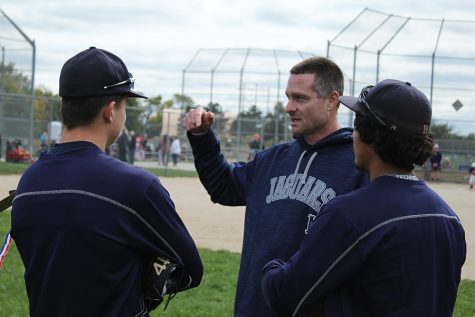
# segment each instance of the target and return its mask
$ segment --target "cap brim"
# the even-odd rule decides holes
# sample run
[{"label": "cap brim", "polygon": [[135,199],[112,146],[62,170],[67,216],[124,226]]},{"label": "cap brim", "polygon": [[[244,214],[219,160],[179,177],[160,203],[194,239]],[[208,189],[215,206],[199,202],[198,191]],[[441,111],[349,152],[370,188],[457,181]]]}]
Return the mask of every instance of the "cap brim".
[{"label": "cap brim", "polygon": [[128,95],[127,93],[128,97],[142,98],[147,99],[149,98],[144,95],[140,94],[140,93],[129,90]]},{"label": "cap brim", "polygon": [[341,103],[347,107],[351,110],[357,113],[360,113],[361,111],[361,106],[359,102],[357,97],[349,96],[340,96],[339,99],[340,103]]}]

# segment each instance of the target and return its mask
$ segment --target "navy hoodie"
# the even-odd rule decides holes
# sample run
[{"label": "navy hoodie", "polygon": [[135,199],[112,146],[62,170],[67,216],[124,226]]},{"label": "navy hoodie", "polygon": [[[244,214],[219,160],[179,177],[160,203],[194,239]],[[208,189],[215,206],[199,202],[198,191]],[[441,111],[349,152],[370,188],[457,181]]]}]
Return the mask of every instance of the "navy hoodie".
[{"label": "navy hoodie", "polygon": [[288,143],[273,146],[256,154],[255,159],[247,163],[241,162],[230,164],[226,161],[220,151],[220,145],[213,131],[199,135],[188,134],[195,159],[195,164],[202,183],[210,195],[213,202],[229,206],[246,206],[244,237],[235,301],[235,316],[276,316],[265,303],[260,286],[260,274],[263,267],[268,261],[276,258],[287,259],[297,250],[309,227],[325,204],[338,195],[344,194],[357,188],[368,182],[367,175],[362,173],[355,168],[351,129],[343,128],[331,134],[314,145],[308,145],[302,137]]}]

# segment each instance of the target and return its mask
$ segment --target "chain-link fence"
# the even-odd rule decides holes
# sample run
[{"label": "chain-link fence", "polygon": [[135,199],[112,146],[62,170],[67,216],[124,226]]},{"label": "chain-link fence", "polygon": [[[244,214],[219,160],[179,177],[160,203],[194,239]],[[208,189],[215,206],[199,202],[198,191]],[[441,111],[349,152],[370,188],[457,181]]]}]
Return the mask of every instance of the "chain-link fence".
[{"label": "chain-link fence", "polygon": [[337,34],[328,42],[326,55],[332,58],[340,65],[349,81],[347,94],[356,95],[368,84],[374,84],[382,79],[391,78],[408,81],[425,93],[431,102],[434,120],[451,124],[456,131],[464,135],[475,133],[475,89],[472,84],[475,79],[475,43],[471,40],[475,34],[475,21],[444,19],[446,18],[431,19],[401,16],[365,8]]},{"label": "chain-link fence", "polygon": [[[236,147],[237,129],[237,121],[236,116],[226,116],[222,114],[216,117],[214,129],[220,140],[224,155],[231,161],[240,160],[248,160],[256,149],[251,148],[251,143],[258,137],[258,149],[267,148],[275,144],[275,122],[268,118],[241,118],[241,142],[240,147]],[[23,144],[28,144],[29,138],[30,122],[29,118],[30,96],[24,95],[0,93],[0,131],[2,139],[0,153],[5,158],[6,142],[18,140]],[[443,154],[442,165],[444,171],[459,171],[464,172],[475,159],[475,140],[441,139],[436,139]],[[41,135],[47,131],[48,143],[56,140],[50,139],[49,126],[51,122],[61,121],[60,107],[61,103],[59,98],[34,97],[35,110],[33,150],[32,156],[36,156],[41,148]],[[189,161],[193,160],[190,147],[180,123],[181,117],[174,122],[165,119],[162,125],[154,127],[154,124],[147,124],[150,130],[160,131],[173,137],[178,136],[182,145],[183,159]],[[148,146],[147,152],[141,158],[147,160],[157,160],[160,134],[145,134]],[[278,139],[284,142],[291,139],[287,117],[284,117],[280,123]],[[141,111],[138,107],[127,111]],[[342,115],[341,121],[346,123],[346,118]],[[138,131],[140,135],[144,131]]]},{"label": "chain-link fence", "polygon": [[[345,94],[357,94],[361,87],[383,78],[390,77],[411,81],[432,99],[434,123],[447,124],[464,134],[475,133],[474,89],[470,85],[475,75],[475,44],[469,39],[475,32],[475,24],[469,21],[425,20],[390,15],[366,9],[329,43],[327,54],[341,66],[345,75]],[[252,151],[249,144],[258,137],[260,149],[291,139],[288,117],[283,110],[286,102],[285,88],[290,68],[301,60],[315,54],[307,52],[245,48],[241,49],[199,49],[182,71],[182,94],[191,97],[197,105],[219,104],[222,111],[216,118],[215,128],[227,158],[246,161]],[[0,47],[2,55],[0,73],[0,133],[2,138],[0,155],[5,156],[5,142],[17,139],[35,155],[40,147],[40,137],[48,128],[49,122],[60,121],[60,99],[34,96],[32,90],[34,79],[34,44],[2,11],[0,15]],[[179,137],[186,157],[191,159],[190,149],[180,122],[185,110],[182,104],[177,117],[163,116],[164,120],[158,124],[145,120],[142,132],[149,141],[151,152],[156,153],[160,136],[166,134]],[[474,143],[469,140],[438,140],[444,155],[447,168],[462,169],[474,159]],[[340,107],[338,119],[341,126],[351,125],[351,113],[344,107]],[[454,49],[460,41],[468,43],[464,48]],[[127,111],[144,111],[139,105]]]},{"label": "chain-link fence", "polygon": [[[33,98],[33,105],[36,110],[34,119],[32,125],[30,118],[31,96],[25,95],[6,93],[0,93],[0,124],[1,146],[0,157],[6,157],[6,153],[7,143],[14,141],[26,149],[30,151],[33,156],[36,156],[41,147],[40,137],[45,131],[48,136],[46,142],[50,143],[57,140],[51,140],[51,122],[61,121],[60,108],[60,98],[37,97]],[[29,137],[32,133],[33,138]],[[31,133],[31,127],[33,132]]]}]

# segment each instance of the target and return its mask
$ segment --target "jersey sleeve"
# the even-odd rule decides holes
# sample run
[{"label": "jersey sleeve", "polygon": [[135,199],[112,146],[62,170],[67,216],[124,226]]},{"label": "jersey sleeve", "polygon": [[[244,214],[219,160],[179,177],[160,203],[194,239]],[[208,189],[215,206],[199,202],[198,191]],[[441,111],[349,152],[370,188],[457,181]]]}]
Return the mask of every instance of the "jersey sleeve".
[{"label": "jersey sleeve", "polygon": [[291,256],[287,261],[275,260],[269,262],[263,267],[261,286],[266,301],[273,310],[282,315],[295,316],[302,316],[302,314],[318,311],[323,302],[324,297],[360,268],[365,258],[364,252],[358,248],[354,248],[357,235],[352,225],[339,210],[326,207],[319,215],[310,229],[308,234],[302,243],[298,251]]},{"label": "jersey sleeve", "polygon": [[241,206],[246,204],[247,191],[254,168],[254,160],[248,163],[238,162],[231,164],[226,161],[220,149],[220,144],[212,130],[200,135],[187,134],[192,148],[195,161],[195,166],[199,176],[200,180],[210,196],[213,202],[229,206]]},{"label": "jersey sleeve", "polygon": [[163,256],[176,263],[183,264],[191,280],[189,287],[197,286],[201,281],[203,270],[201,259],[196,246],[191,236],[183,222],[176,211],[175,206],[168,192],[162,185],[156,176],[154,180],[147,189],[142,208],[138,212],[135,229],[133,235],[138,247],[144,249],[143,251],[152,256]]}]

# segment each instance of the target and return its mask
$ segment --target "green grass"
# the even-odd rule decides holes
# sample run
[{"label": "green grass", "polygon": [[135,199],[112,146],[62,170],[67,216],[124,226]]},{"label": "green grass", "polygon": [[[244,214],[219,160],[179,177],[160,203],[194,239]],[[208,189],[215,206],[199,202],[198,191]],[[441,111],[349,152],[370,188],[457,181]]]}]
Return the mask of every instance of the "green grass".
[{"label": "green grass", "polygon": [[203,249],[199,249],[204,268],[204,275],[201,283],[198,287],[185,292],[179,293],[175,298],[171,300],[169,306],[163,312],[164,304],[160,305],[150,316],[190,317],[218,317],[233,316],[233,305],[239,264],[240,254],[223,251],[214,251]]},{"label": "green grass", "polygon": [[[198,175],[196,171],[191,171],[175,169],[167,168],[169,169],[161,168],[144,168],[154,174],[158,176],[171,177],[197,177]],[[27,163],[18,163],[4,162],[0,162],[0,175],[20,175],[31,165]]]},{"label": "green grass", "polygon": [[[200,286],[191,290],[177,294],[170,302],[167,309],[163,311],[164,306],[163,302],[150,316],[154,317],[159,316],[182,317],[202,317],[233,316],[233,303],[239,264],[240,254],[223,251],[213,251],[205,249],[199,249],[204,267],[204,274]],[[29,315],[28,301],[23,278],[24,269],[21,259],[14,242],[13,242],[0,271],[0,317],[24,317]],[[0,239],[2,244],[6,233],[10,228],[10,211],[0,213]]]},{"label": "green grass", "polygon": [[475,281],[467,280],[462,280],[461,284],[459,285],[458,294],[456,305],[453,317],[475,317]]},{"label": "green grass", "polygon": [[4,162],[0,162],[0,175],[16,175],[21,174],[31,165],[28,163],[20,163]]},{"label": "green grass", "polygon": [[[233,304],[240,254],[223,251],[212,251],[205,249],[199,249],[205,272],[200,286],[196,288],[179,294],[171,300],[167,309],[163,312],[164,304],[160,305],[150,316],[154,317],[162,316],[177,317],[220,317],[233,316]],[[10,249],[0,273],[0,317],[21,317],[28,316],[28,303],[23,278],[24,268],[14,242]],[[458,296],[453,317],[475,317],[475,281],[463,280],[459,287]],[[0,213],[0,236],[3,244],[3,238],[10,226],[10,211]]]},{"label": "green grass", "polygon": [[197,177],[198,175],[196,171],[181,170],[177,169],[153,168],[145,168],[145,169],[154,174],[158,176],[171,177]]}]

